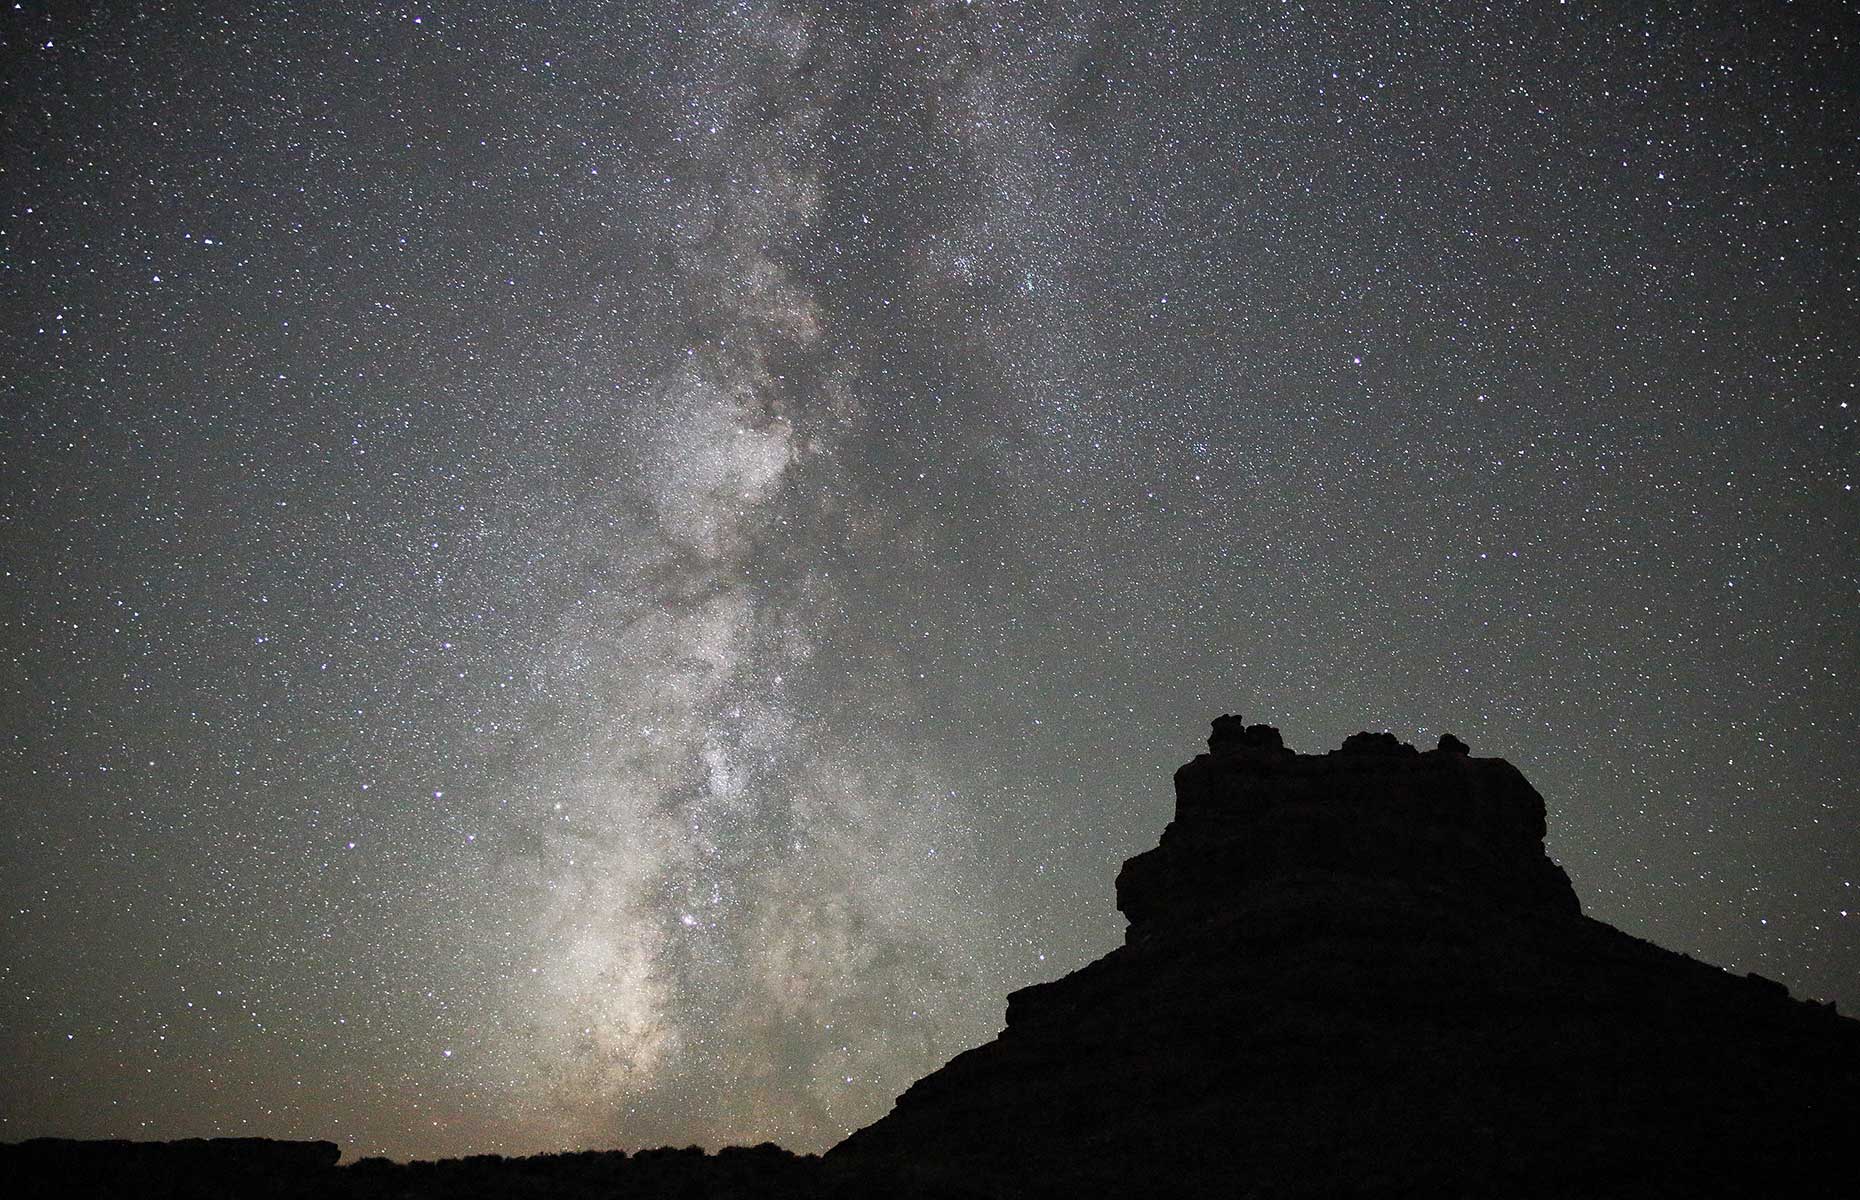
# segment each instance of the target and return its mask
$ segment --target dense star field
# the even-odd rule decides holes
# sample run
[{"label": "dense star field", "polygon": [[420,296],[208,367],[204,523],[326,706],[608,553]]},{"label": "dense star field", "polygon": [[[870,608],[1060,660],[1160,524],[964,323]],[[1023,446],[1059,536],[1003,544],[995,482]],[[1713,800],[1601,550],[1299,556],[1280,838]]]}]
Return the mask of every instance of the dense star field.
[{"label": "dense star field", "polygon": [[998,1031],[1007,990],[1078,967],[1122,938],[1111,878],[1169,819],[1169,778],[1222,710],[1276,723],[1308,753],[1368,726],[1429,746],[1443,730],[1518,764],[1550,802],[1550,846],[1593,916],[1714,962],[1860,1009],[1860,399],[1860,150],[1853,9],[1509,3],[1448,20],[1402,4],[612,4],[258,5],[225,17],[151,4],[92,16],[29,0],[0,15],[8,63],[0,109],[0,712],[0,1137],[265,1134],[400,1156],[764,1140],[818,1150],[880,1115],[911,1080]]}]

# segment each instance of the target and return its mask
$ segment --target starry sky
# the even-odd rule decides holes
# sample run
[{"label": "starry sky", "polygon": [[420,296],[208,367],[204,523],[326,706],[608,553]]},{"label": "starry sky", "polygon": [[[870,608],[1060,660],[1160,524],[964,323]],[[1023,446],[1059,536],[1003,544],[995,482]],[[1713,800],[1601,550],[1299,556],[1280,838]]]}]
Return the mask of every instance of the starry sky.
[{"label": "starry sky", "polygon": [[1223,710],[1274,723],[1309,753],[1383,727],[1427,747],[1444,730],[1520,765],[1550,803],[1549,845],[1593,915],[1669,946],[1860,1011],[1860,631],[1860,102],[1854,5],[1234,3],[506,3],[78,6],[23,0],[0,17],[0,1033],[0,1135],[318,1137],[393,1157],[770,1140],[815,1151],[882,1114],[910,1081],[999,1030],[1007,990],[1069,971],[1119,943],[1116,865],[1153,843],[1172,811],[1169,778]]}]

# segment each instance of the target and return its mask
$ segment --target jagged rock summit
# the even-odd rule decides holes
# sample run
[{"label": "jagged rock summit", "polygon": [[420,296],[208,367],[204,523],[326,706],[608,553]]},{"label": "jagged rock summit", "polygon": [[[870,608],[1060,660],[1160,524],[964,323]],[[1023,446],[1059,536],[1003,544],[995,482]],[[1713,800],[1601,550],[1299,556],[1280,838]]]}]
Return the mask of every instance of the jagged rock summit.
[{"label": "jagged rock summit", "polygon": [[827,1167],[854,1176],[893,1178],[905,1192],[991,1196],[1129,1195],[1650,1197],[1850,1195],[1860,1131],[1860,1025],[1757,976],[1737,977],[1583,917],[1567,876],[1544,853],[1545,803],[1520,772],[1502,759],[1476,757],[1452,735],[1424,753],[1386,733],[1359,733],[1328,755],[1296,755],[1271,726],[1216,719],[1207,751],[1176,772],[1176,814],[1157,847],[1127,861],[1117,880],[1118,905],[1130,921],[1124,946],[1065,978],[1011,994],[1005,1032],[910,1087],[889,1115],[828,1152]]},{"label": "jagged rock summit", "polygon": [[1545,803],[1517,769],[1501,759],[1471,758],[1458,738],[1443,737],[1440,749],[1424,754],[1387,733],[1357,733],[1330,755],[1304,757],[1284,748],[1278,729],[1261,724],[1243,728],[1237,715],[1215,720],[1208,751],[1175,773],[1176,814],[1157,847],[1126,862],[1117,880],[1118,907],[1131,922],[1127,937],[1133,943],[1198,920],[1229,920],[1253,893],[1270,885],[1277,904],[1315,889],[1342,889],[1333,899],[1347,904],[1427,904],[1522,914],[1544,911],[1573,916],[1579,907],[1567,875],[1544,854]]}]

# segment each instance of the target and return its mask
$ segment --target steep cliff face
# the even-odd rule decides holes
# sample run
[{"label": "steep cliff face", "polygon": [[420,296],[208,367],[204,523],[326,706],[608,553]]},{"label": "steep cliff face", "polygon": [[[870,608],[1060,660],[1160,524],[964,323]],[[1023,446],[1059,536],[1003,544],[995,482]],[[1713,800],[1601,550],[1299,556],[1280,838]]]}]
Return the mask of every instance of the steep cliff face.
[{"label": "steep cliff face", "polygon": [[1217,720],[1209,751],[1176,772],[1177,813],[1157,847],[1128,861],[1117,881],[1119,906],[1130,920],[1125,946],[1067,977],[1010,995],[1005,1032],[911,1087],[889,1115],[829,1152],[827,1165],[847,1173],[884,1172],[929,1192],[1001,1196],[1108,1194],[1659,1196],[1845,1193],[1860,1120],[1860,1027],[1761,978],[1738,978],[1581,916],[1567,876],[1544,853],[1544,801],[1510,763],[1471,756],[1455,738],[1424,754],[1388,735],[1358,734],[1327,756],[1294,755],[1273,728]]},{"label": "steep cliff face", "polygon": [[1579,906],[1567,877],[1544,853],[1545,802],[1516,769],[1501,759],[1476,758],[1450,748],[1423,754],[1387,735],[1357,735],[1330,756],[1301,756],[1279,746],[1277,730],[1258,725],[1246,732],[1258,741],[1224,738],[1218,725],[1210,749],[1175,774],[1176,815],[1156,848],[1127,861],[1117,880],[1118,907],[1131,922],[1127,937],[1134,943],[1189,923],[1231,916],[1228,900],[1268,886],[1282,891],[1295,882],[1399,887],[1408,901],[1504,911],[1519,916],[1575,915]]}]

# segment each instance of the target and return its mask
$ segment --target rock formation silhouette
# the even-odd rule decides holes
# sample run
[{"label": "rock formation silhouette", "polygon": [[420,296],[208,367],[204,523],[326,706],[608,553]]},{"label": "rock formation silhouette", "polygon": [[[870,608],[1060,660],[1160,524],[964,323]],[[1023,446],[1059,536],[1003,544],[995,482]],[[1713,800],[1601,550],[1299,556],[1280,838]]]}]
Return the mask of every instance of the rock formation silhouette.
[{"label": "rock formation silhouette", "polygon": [[707,1155],[696,1149],[335,1166],[334,1145],[247,1140],[156,1144],[39,1142],[0,1147],[0,1176],[10,1195],[440,1197],[498,1196],[985,1197],[1205,1196],[1296,1197],[1851,1197],[1860,1135],[1860,1025],[1756,975],[1738,977],[1583,917],[1567,876],[1544,854],[1545,803],[1517,769],[1448,735],[1425,754],[1387,733],[1357,733],[1328,755],[1294,754],[1274,728],[1227,715],[1215,720],[1208,750],[1175,773],[1176,814],[1156,847],[1127,861],[1116,881],[1118,905],[1130,920],[1125,945],[1066,977],[1011,994],[1004,1033],[911,1086],[888,1115],[815,1160],[768,1145]]},{"label": "rock formation silhouette", "polygon": [[1386,733],[1358,733],[1329,755],[1295,755],[1275,729],[1225,715],[1214,722],[1208,750],[1175,773],[1176,814],[1157,847],[1128,860],[1117,879],[1118,906],[1130,920],[1125,945],[1067,977],[1010,995],[1005,1032],[910,1087],[890,1114],[827,1153],[829,1170],[895,1176],[906,1189],[992,1196],[1114,1195],[1651,1197],[1856,1195],[1853,1147],[1860,1146],[1860,1025],[1757,976],[1737,977],[1583,917],[1567,876],[1544,854],[1545,803],[1517,769],[1501,759],[1474,757],[1451,735],[1426,754]]}]

